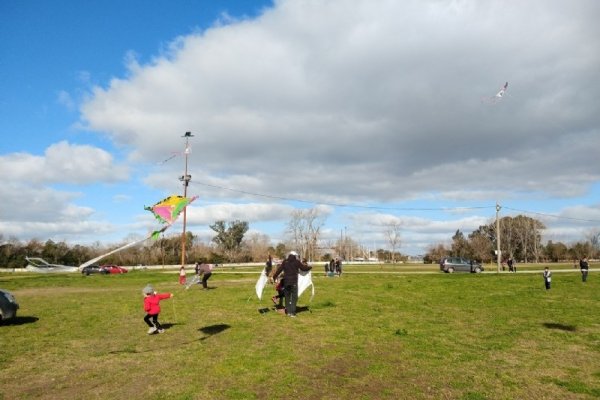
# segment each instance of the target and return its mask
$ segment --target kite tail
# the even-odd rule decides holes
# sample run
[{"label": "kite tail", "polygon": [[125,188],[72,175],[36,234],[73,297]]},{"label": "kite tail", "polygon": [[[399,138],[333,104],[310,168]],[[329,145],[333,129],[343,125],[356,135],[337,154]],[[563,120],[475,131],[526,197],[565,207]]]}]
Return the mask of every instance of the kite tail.
[{"label": "kite tail", "polygon": [[111,251],[107,253],[90,260],[80,265],[79,268],[80,271],[85,267],[95,263],[100,260],[108,256],[133,246],[144,241],[148,239],[150,237],[146,237],[146,238],[136,241],[127,244]]}]

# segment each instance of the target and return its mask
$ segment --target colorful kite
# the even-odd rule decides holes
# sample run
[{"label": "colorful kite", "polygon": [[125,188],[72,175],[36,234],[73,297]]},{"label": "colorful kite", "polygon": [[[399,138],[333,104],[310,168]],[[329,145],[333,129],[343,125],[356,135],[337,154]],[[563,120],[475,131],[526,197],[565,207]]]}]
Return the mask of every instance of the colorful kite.
[{"label": "colorful kite", "polygon": [[171,226],[176,220],[185,207],[195,200],[198,196],[188,198],[181,196],[170,196],[151,207],[144,207],[144,209],[152,212],[157,220],[165,225],[159,230],[153,232],[149,237],[126,244],[107,253],[99,256],[84,263],[79,266],[79,270],[83,270],[83,268],[96,262],[110,255],[138,244],[150,238],[157,239],[159,235]]},{"label": "colorful kite", "polygon": [[144,209],[153,213],[155,217],[160,223],[166,225],[159,230],[153,232],[151,236],[154,239],[158,238],[158,235],[166,230],[170,226],[173,224],[183,210],[199,196],[196,196],[189,198],[181,196],[170,196],[150,207],[144,207]]}]

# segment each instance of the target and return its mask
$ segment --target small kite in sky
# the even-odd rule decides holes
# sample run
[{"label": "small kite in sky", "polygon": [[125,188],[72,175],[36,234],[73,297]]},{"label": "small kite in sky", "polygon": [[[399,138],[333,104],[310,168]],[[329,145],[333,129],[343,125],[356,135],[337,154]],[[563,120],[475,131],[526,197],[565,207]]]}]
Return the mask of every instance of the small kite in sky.
[{"label": "small kite in sky", "polygon": [[170,196],[150,207],[144,207],[144,209],[150,211],[160,223],[164,225],[160,230],[154,231],[151,235],[153,239],[156,239],[160,233],[164,232],[167,228],[173,224],[183,210],[199,196],[196,196],[189,198],[181,196],[177,196]]},{"label": "small kite in sky", "polygon": [[508,82],[505,82],[505,83],[501,88],[494,96],[482,98],[482,102],[492,103],[493,104],[501,100],[505,95],[507,91],[508,87]]}]

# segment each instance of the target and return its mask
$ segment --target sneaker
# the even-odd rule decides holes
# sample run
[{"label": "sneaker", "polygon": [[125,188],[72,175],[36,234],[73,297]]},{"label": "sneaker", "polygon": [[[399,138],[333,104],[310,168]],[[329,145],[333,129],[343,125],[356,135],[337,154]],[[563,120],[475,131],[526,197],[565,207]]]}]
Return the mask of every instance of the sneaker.
[{"label": "sneaker", "polygon": [[166,331],[163,329],[158,329],[158,333],[163,333]]},{"label": "sneaker", "polygon": [[289,314],[289,317],[295,318],[296,316],[296,314]]},{"label": "sneaker", "polygon": [[156,332],[157,328],[153,327],[151,327],[149,328],[147,333],[150,334],[152,334]]}]

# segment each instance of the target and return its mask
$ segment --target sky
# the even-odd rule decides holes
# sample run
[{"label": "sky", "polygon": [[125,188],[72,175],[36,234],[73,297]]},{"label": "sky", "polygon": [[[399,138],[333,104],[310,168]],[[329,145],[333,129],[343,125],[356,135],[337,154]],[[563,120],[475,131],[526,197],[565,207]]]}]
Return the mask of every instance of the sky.
[{"label": "sky", "polygon": [[[400,253],[422,255],[432,245],[449,242],[458,229],[466,235],[495,219],[497,203],[502,216],[528,215],[546,224],[543,241],[577,242],[600,230],[600,79],[600,2],[594,0],[464,1],[425,0],[387,1],[358,0],[200,1],[82,1],[2,0],[0,4],[0,186],[0,231],[1,239],[66,241],[71,244],[118,244],[142,237],[158,227],[152,215],[143,209],[167,196],[185,193],[179,178],[187,167],[192,178],[186,193],[199,198],[187,208],[187,229],[207,243],[215,233],[208,227],[217,220],[250,222],[249,235],[268,235],[273,244],[284,241],[293,210],[316,209],[322,221],[321,238],[325,247],[344,235],[367,248],[391,248],[385,235],[391,223],[400,225]],[[495,96],[507,81],[509,87],[501,98]],[[167,233],[181,233],[180,220]],[[192,132],[187,156],[185,132]]]}]

